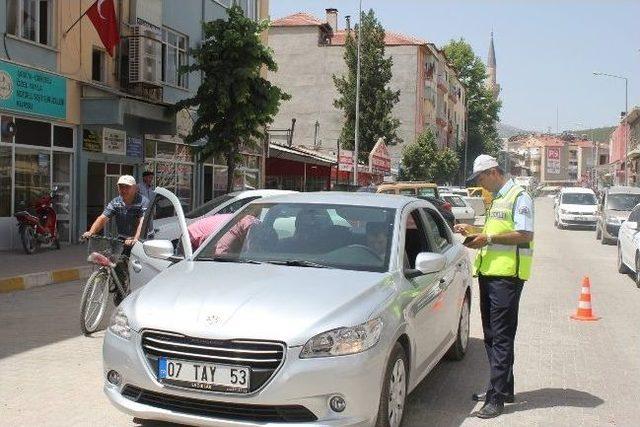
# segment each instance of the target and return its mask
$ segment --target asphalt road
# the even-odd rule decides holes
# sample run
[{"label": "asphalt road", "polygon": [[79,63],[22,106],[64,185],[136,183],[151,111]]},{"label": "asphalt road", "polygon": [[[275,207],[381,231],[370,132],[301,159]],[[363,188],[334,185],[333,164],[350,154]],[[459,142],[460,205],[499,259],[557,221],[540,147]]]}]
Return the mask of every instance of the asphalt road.
[{"label": "asphalt road", "polygon": [[[495,420],[480,420],[470,415],[480,407],[470,400],[471,393],[483,390],[488,378],[487,364],[483,346],[476,292],[472,308],[472,337],[467,357],[461,362],[441,362],[409,397],[404,426],[544,425],[630,426],[639,424],[640,410],[636,396],[640,386],[640,342],[638,338],[640,321],[640,294],[631,277],[616,273],[616,246],[604,246],[595,240],[594,232],[589,230],[556,230],[553,226],[551,199],[538,199],[536,203],[536,248],[533,277],[525,286],[522,298],[516,350],[516,404],[508,405],[503,416]],[[88,339],[80,335],[78,307],[82,283],[74,282],[9,294],[0,294],[0,425],[5,426],[126,426],[137,425],[131,418],[111,407],[102,391],[101,353],[102,333]],[[585,274],[591,278],[595,313],[602,318],[596,322],[576,322],[568,318],[576,309],[581,280]]]}]

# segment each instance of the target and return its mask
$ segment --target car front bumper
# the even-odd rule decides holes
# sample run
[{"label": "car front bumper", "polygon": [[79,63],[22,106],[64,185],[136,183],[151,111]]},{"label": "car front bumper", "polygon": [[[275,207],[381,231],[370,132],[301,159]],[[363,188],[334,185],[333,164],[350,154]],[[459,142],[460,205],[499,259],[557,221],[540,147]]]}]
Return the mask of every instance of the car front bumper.
[{"label": "car front bumper", "polygon": [[[281,366],[264,386],[255,392],[244,395],[229,393],[206,392],[169,386],[159,383],[142,350],[140,334],[134,332],[128,342],[107,330],[103,348],[103,373],[105,381],[104,390],[113,405],[122,411],[138,418],[207,426],[237,427],[254,426],[268,427],[275,426],[315,425],[332,426],[369,426],[374,424],[377,415],[387,355],[379,349],[380,343],[368,351],[355,355],[325,358],[299,359],[301,347],[288,347]],[[311,412],[318,419],[310,423],[280,422],[268,422],[245,419],[205,416],[192,412],[182,412],[137,402],[121,394],[126,386],[132,386],[145,391],[165,395],[172,399],[196,400],[231,404],[276,406],[299,405]],[[329,405],[330,398],[336,395],[343,397],[346,402],[346,409],[340,413],[334,412]],[[106,378],[110,370],[116,370],[122,378],[119,385],[111,384]]]},{"label": "car front bumper", "polygon": [[558,214],[558,223],[564,226],[587,227],[594,227],[597,222],[597,216],[590,214]]}]

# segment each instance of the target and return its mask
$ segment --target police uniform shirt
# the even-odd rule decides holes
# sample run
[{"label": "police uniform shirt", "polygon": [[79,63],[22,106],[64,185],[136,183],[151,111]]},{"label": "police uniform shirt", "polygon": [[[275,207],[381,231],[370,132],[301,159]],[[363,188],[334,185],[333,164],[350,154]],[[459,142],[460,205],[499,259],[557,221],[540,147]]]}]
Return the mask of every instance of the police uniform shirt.
[{"label": "police uniform shirt", "polygon": [[[518,197],[515,204],[514,215],[515,230],[519,231],[534,232],[534,216],[533,201],[530,195],[524,190]],[[512,179],[509,179],[503,186],[494,196],[504,197],[516,184]]]}]

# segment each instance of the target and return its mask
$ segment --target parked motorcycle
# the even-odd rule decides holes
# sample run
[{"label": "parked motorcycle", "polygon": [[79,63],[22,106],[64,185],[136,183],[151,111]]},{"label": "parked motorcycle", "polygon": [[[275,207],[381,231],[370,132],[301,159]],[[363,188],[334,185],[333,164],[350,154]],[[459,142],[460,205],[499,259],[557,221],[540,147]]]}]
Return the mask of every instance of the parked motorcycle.
[{"label": "parked motorcycle", "polygon": [[41,245],[50,246],[55,246],[56,249],[60,249],[60,245],[57,232],[57,214],[53,207],[53,201],[57,191],[57,187],[55,187],[48,193],[43,195],[34,201],[29,210],[17,212],[14,215],[18,221],[19,233],[24,251],[28,254],[33,254]]}]

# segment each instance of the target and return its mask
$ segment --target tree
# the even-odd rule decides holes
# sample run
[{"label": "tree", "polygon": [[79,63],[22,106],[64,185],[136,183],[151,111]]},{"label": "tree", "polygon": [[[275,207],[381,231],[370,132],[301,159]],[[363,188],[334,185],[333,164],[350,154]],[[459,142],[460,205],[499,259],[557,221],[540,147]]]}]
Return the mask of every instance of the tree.
[{"label": "tree", "polygon": [[[387,144],[393,144],[401,142],[396,132],[400,122],[392,116],[393,106],[399,101],[400,91],[392,91],[388,86],[392,76],[393,61],[391,57],[385,59],[384,29],[375,17],[373,10],[361,14],[361,37],[361,81],[360,104],[359,141],[359,160],[366,161],[370,152],[379,138],[383,137]],[[355,30],[348,32],[346,37],[344,58],[347,68],[347,74],[340,77],[333,75],[334,83],[340,96],[334,102],[335,107],[343,110],[345,121],[339,140],[342,147],[346,149],[354,149],[356,94],[357,60],[357,37],[358,25]]]},{"label": "tree", "polygon": [[435,136],[431,130],[426,130],[419,134],[415,142],[408,145],[403,149],[400,176],[400,180],[414,180],[435,181],[439,183],[443,183],[450,182],[457,172],[459,167],[459,160],[457,154],[451,149],[447,147],[439,149],[436,140]]},{"label": "tree", "polygon": [[266,135],[266,125],[272,122],[282,100],[290,99],[289,95],[260,76],[262,66],[271,71],[276,71],[277,67],[271,51],[260,41],[260,33],[268,28],[268,21],[256,22],[244,16],[242,9],[237,6],[228,9],[228,18],[203,23],[204,41],[201,46],[192,50],[193,64],[181,67],[181,73],[201,71],[203,78],[195,96],[175,103],[175,110],[192,107],[197,107],[197,116],[190,133],[185,139],[187,143],[192,144],[204,140],[206,144],[197,146],[201,160],[211,155],[225,155],[228,169],[227,192],[232,191],[235,168],[242,148],[249,148],[256,145],[256,141],[263,141]]},{"label": "tree", "polygon": [[[476,155],[484,153],[496,156],[500,148],[500,142],[497,128],[498,116],[501,106],[501,102],[495,98],[490,90],[485,87],[485,81],[487,74],[486,67],[473,51],[471,47],[462,37],[459,41],[451,40],[443,49],[448,60],[466,89],[468,122],[467,133],[468,147],[467,151],[468,169]],[[459,157],[464,159],[464,145],[460,145],[457,150]]]}]

